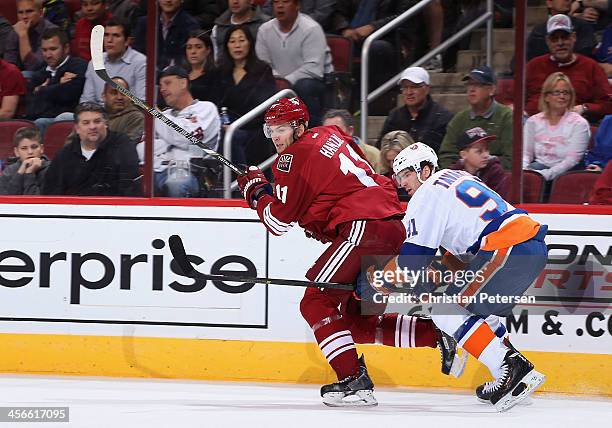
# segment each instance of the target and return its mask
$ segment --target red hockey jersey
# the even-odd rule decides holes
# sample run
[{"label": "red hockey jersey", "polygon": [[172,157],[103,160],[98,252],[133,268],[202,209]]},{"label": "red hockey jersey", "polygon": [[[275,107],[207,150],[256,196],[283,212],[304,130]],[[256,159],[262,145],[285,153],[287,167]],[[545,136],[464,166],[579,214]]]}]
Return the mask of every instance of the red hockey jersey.
[{"label": "red hockey jersey", "polygon": [[274,196],[265,195],[258,200],[257,210],[259,217],[270,232],[275,235],[282,235],[297,221],[300,226],[317,237],[332,240],[337,237],[336,225],[354,220],[381,219],[391,217],[403,218],[404,211],[397,197],[396,188],[389,178],[376,174],[351,136],[344,134],[337,126],[326,126],[307,130],[300,139],[288,147],[277,159],[273,168],[275,180],[273,184]]}]

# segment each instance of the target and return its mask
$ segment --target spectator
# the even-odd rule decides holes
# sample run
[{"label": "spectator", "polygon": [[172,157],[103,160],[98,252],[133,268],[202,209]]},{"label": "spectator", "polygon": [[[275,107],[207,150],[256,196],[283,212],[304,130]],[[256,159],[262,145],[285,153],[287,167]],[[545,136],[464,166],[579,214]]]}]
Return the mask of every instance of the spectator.
[{"label": "spectator", "polygon": [[50,162],[43,154],[44,152],[40,134],[36,128],[23,127],[17,130],[13,138],[14,152],[18,160],[4,169],[0,178],[0,195],[40,195],[45,175]]},{"label": "spectator", "polygon": [[137,6],[136,1],[132,0],[107,0],[107,8],[114,18],[122,22],[125,22],[131,24],[134,20],[134,14],[136,10]]},{"label": "spectator", "polygon": [[36,70],[44,64],[40,47],[42,35],[46,29],[56,27],[55,25],[43,18],[42,0],[16,0],[18,21],[13,27],[14,31],[10,33],[7,39],[7,44],[4,56],[5,60],[18,66],[19,70],[31,71]]},{"label": "spectator", "polygon": [[[593,27],[585,21],[576,17],[571,17],[572,26],[576,34],[576,42],[574,48],[575,52],[587,56],[592,56],[596,43]],[[529,34],[527,42],[527,61],[541,55],[549,54],[549,50],[546,39],[547,35],[547,22],[543,22],[535,26]],[[571,7],[571,0],[545,0],[549,13],[548,17],[560,14],[568,15]]]},{"label": "spectator", "polygon": [[29,85],[29,94],[26,105],[26,116],[35,122],[42,135],[51,123],[57,120],[71,120],[74,110],[78,103],[84,86],[87,64],[85,60],[70,55],[70,45],[66,33],[56,26],[43,32],[41,49],[46,66],[34,72]]},{"label": "spectator", "polygon": [[75,111],[75,127],[76,135],[69,144],[56,153],[46,174],[42,193],[48,195],[109,196],[141,196],[142,192],[140,184],[138,168],[138,157],[135,146],[131,143],[126,135],[113,132],[108,130],[107,117],[105,110],[98,104],[87,102],[78,105]]},{"label": "spectator", "polygon": [[67,34],[72,34],[73,30],[72,25],[72,21],[70,12],[64,1],[65,0],[44,0],[43,3],[44,18],[58,27]]},{"label": "spectator", "polygon": [[508,107],[495,102],[496,79],[492,71],[488,66],[483,65],[474,69],[462,80],[466,82],[467,94],[467,100],[470,105],[469,108],[458,113],[449,122],[446,133],[441,145],[439,155],[439,163],[441,168],[446,168],[459,158],[455,143],[461,135],[469,129],[479,127],[486,131],[490,135],[496,135],[497,139],[489,143],[489,149],[491,154],[498,157],[503,167],[508,170],[512,167],[512,110]]},{"label": "spectator", "polygon": [[535,58],[528,62],[526,68],[526,110],[529,115],[535,115],[538,111],[538,101],[543,83],[550,74],[561,71],[568,76],[576,92],[576,105],[573,111],[585,117],[591,121],[597,121],[606,114],[612,113],[612,89],[603,70],[594,60],[579,54],[575,54],[573,50],[576,40],[576,35],[572,28],[570,19],[565,15],[556,15],[548,19],[546,38],[550,53]]},{"label": "spectator", "polygon": [[218,63],[224,50],[223,44],[227,31],[234,25],[244,25],[255,37],[259,28],[262,24],[271,18],[262,12],[259,6],[253,5],[253,0],[228,0],[228,9],[220,16],[215,21],[215,25],[212,30],[211,38],[213,42],[215,60]]},{"label": "spectator", "polygon": [[[201,158],[205,155],[201,149],[193,145],[184,137],[158,120],[155,127],[155,131],[153,163],[155,188],[156,194],[174,197],[188,197],[198,195],[200,189],[197,178],[191,173],[190,164],[191,158]],[[159,78],[160,92],[165,102],[170,108],[164,111],[164,115],[198,138],[212,150],[217,151],[220,126],[220,121],[216,106],[210,102],[194,100],[189,90],[188,77],[187,71],[177,66],[170,66],[161,72]],[[141,159],[144,159],[144,143],[140,143],[138,148]]]},{"label": "spectator", "polygon": [[[352,40],[355,47],[354,54],[359,57],[361,50],[361,45],[368,36],[385,25],[398,15],[416,4],[418,0],[337,0],[332,19],[332,31]],[[369,84],[371,89],[377,88],[395,75],[398,70],[399,48],[396,42],[395,33],[390,33],[386,37],[374,41],[370,46],[370,75]],[[394,96],[386,96],[371,105],[370,109],[372,114],[385,114],[392,108],[390,104],[394,105]],[[403,31],[413,28],[413,25],[406,25],[402,27]]]},{"label": "spectator", "polygon": [[605,169],[610,159],[612,159],[612,115],[607,115],[602,121],[596,132],[594,146],[587,154],[585,158],[585,165],[587,170],[598,171]]},{"label": "spectator", "polygon": [[27,94],[27,84],[22,74],[16,66],[1,59],[0,60],[0,119],[12,119],[16,113],[20,96]]},{"label": "spectator", "polygon": [[550,75],[543,84],[539,105],[541,112],[529,118],[524,126],[524,139],[523,168],[538,171],[546,180],[550,181],[579,164],[583,157],[587,148],[590,136],[590,130],[588,122],[581,116],[572,110],[576,96],[574,89],[568,77],[562,73],[557,72]]},{"label": "spectator", "polygon": [[[224,48],[215,86],[213,101],[219,108],[226,107],[232,121],[242,116],[260,104],[276,92],[276,84],[270,66],[257,58],[255,51],[255,41],[252,34],[246,25],[239,25],[231,28],[225,35]],[[263,161],[273,154],[274,148],[261,132],[261,124],[263,117],[252,120],[240,129],[235,131],[232,140],[232,161],[241,164],[255,165]]]},{"label": "spectator", "polygon": [[[119,133],[126,134],[133,143],[139,143],[142,139],[144,128],[144,116],[143,112],[135,107],[131,100],[126,97],[120,92],[108,84],[105,84],[102,97],[108,117],[108,126],[109,130]],[[118,76],[111,79],[125,89],[129,90],[129,85],[123,78]]]},{"label": "spectator", "polygon": [[323,117],[323,126],[337,126],[343,132],[348,135],[352,136],[354,142],[363,153],[370,164],[376,173],[380,173],[381,169],[381,157],[379,149],[364,142],[356,135],[354,135],[354,119],[349,111],[342,109],[338,109],[334,110],[328,110]]},{"label": "spectator", "polygon": [[[103,57],[106,69],[110,76],[122,76],[128,84],[134,94],[141,99],[145,99],[146,57],[142,54],[134,50],[129,46],[130,34],[130,30],[127,25],[111,18],[105,27],[104,40],[104,46],[105,52]],[[94,102],[100,104],[102,103],[102,94],[104,87],[104,81],[98,77],[94,70],[91,61],[87,67],[85,87],[79,102]]]},{"label": "spectator", "polygon": [[589,204],[612,205],[612,163],[608,163],[604,170],[598,178],[595,183],[589,199]]},{"label": "spectator", "polygon": [[602,40],[595,53],[595,57],[604,71],[609,80],[612,78],[612,24],[603,32]]},{"label": "spectator", "polygon": [[[158,69],[162,69],[170,65],[176,65],[181,64],[184,54],[184,47],[190,32],[199,28],[198,22],[182,8],[182,0],[159,0],[159,7],[160,11],[158,24],[157,45],[157,65]],[[134,48],[145,55],[146,52],[147,28],[147,17],[143,16],[138,19],[135,31],[135,37]]]},{"label": "spectator", "polygon": [[194,30],[189,35],[185,49],[185,55],[188,66],[190,86],[193,97],[201,101],[210,101],[212,98],[212,94],[214,87],[214,63],[212,42],[210,37],[203,30]]},{"label": "spectator", "polygon": [[[330,32],[332,23],[332,15],[336,6],[337,0],[300,0],[300,12],[309,16],[318,23],[319,23],[325,32]],[[265,14],[269,15],[273,14],[273,0],[265,0],[262,9]]]},{"label": "spectator", "polygon": [[0,58],[4,57],[4,53],[6,48],[7,41],[10,34],[14,32],[13,28],[4,16],[0,15]]},{"label": "spectator", "polygon": [[398,154],[405,148],[415,143],[412,138],[407,132],[399,130],[395,131],[392,131],[384,135],[381,140],[380,158],[381,168],[381,174],[390,177],[393,175],[393,161]]},{"label": "spectator", "polygon": [[452,114],[442,106],[432,100],[430,93],[430,77],[428,72],[420,67],[412,67],[405,69],[398,82],[404,99],[404,105],[393,109],[385,121],[379,140],[379,144],[382,136],[393,130],[402,130],[408,132],[414,141],[426,143],[438,153],[442,141],[446,133],[446,127],[452,118]]},{"label": "spectator", "polygon": [[[214,24],[214,20],[222,13],[226,5],[225,0],[183,0],[183,10],[186,12],[196,20],[199,28],[205,31],[208,31],[212,29]],[[140,0],[138,7],[134,14],[137,17],[147,15],[147,6],[148,0]]]},{"label": "spectator", "polygon": [[295,91],[307,106],[311,117],[311,126],[316,126],[321,123],[323,105],[322,101],[325,94],[324,74],[332,69],[330,52],[321,26],[311,18],[299,12],[299,0],[278,0],[273,3],[274,14],[275,18],[261,25],[257,34],[256,47],[257,56],[272,67],[273,74],[289,81]]},{"label": "spectator", "polygon": [[498,193],[501,197],[505,199],[509,196],[510,190],[510,181],[499,160],[496,156],[490,156],[488,145],[489,141],[495,141],[496,135],[488,135],[481,127],[475,127],[468,130],[460,135],[456,142],[456,147],[459,153],[460,159],[456,162],[449,166],[449,169],[458,170],[464,170],[475,176],[479,177],[487,186]]},{"label": "spectator", "polygon": [[94,26],[99,25],[106,26],[107,22],[111,19],[111,13],[107,10],[106,0],[81,0],[81,18],[75,23],[75,31],[72,45],[75,50],[74,55],[89,61],[91,60],[90,45],[90,40],[91,32]]},{"label": "spectator", "polygon": [[609,0],[583,0],[577,1],[578,0],[572,2],[570,15],[574,17],[580,18],[589,23],[593,27],[596,32],[603,30],[606,26],[610,24],[610,20],[612,16],[612,2]]}]

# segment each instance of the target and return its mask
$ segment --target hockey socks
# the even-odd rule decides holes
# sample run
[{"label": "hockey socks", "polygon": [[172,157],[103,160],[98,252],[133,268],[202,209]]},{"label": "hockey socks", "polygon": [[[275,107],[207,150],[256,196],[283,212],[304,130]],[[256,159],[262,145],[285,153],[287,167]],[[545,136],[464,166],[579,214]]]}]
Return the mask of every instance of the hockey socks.
[{"label": "hockey socks", "polygon": [[383,314],[376,331],[376,343],[390,346],[403,348],[422,347],[437,348],[437,337],[434,325],[431,319],[412,316],[403,315],[395,313]]},{"label": "hockey socks", "polygon": [[494,378],[498,378],[501,374],[501,367],[508,349],[503,343],[502,338],[498,337],[488,324],[481,318],[477,316],[471,316],[462,324],[455,334],[455,338],[461,347],[488,367]]}]

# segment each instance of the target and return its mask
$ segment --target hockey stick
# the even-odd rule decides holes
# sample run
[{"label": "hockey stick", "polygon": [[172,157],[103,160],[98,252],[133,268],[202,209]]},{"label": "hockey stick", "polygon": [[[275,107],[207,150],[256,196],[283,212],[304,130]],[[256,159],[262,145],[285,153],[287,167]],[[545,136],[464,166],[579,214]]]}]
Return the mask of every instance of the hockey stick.
[{"label": "hockey stick", "polygon": [[223,156],[207,147],[202,141],[176,123],[171,120],[155,108],[150,106],[123,87],[112,80],[105,69],[103,54],[104,26],[100,25],[96,25],[91,32],[90,46],[93,68],[97,75],[109,85],[128,98],[134,103],[165,124],[189,140],[189,142],[199,147],[207,154],[215,158],[234,172],[239,175],[246,173],[233,164]]},{"label": "hockey stick", "polygon": [[182,240],[178,235],[173,235],[169,237],[169,247],[175,260],[183,272],[185,276],[195,279],[216,280],[228,282],[257,283],[304,287],[308,287],[354,291],[354,286],[349,284],[318,282],[285,279],[230,276],[205,274],[196,270],[192,264],[188,259]]}]

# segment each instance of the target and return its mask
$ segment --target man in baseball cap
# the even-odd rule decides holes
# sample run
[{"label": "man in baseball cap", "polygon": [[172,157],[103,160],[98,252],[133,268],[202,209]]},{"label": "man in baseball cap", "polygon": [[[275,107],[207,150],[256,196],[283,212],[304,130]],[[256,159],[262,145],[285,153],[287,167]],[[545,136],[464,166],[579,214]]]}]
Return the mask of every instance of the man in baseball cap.
[{"label": "man in baseball cap", "polygon": [[528,62],[525,70],[526,80],[526,97],[525,110],[530,116],[539,112],[538,104],[543,83],[550,74],[557,72],[561,72],[568,76],[576,93],[576,105],[571,110],[583,116],[592,123],[596,123],[604,116],[612,113],[612,89],[605,73],[598,63],[586,56],[575,52],[575,47],[577,38],[571,18],[564,14],[555,14],[548,19],[546,29],[547,33],[546,38],[549,54],[539,56],[532,59]]},{"label": "man in baseball cap", "polygon": [[496,85],[496,78],[491,68],[486,65],[480,65],[470,71],[468,75],[464,76],[462,80],[464,81],[468,81],[472,80],[482,85]]},{"label": "man in baseball cap", "polygon": [[391,110],[379,137],[378,146],[381,146],[382,137],[389,132],[400,130],[407,132],[415,141],[422,141],[437,151],[446,132],[446,126],[453,116],[450,112],[440,105],[432,100],[430,93],[430,75],[423,67],[409,67],[404,70],[398,82],[405,105]]}]

